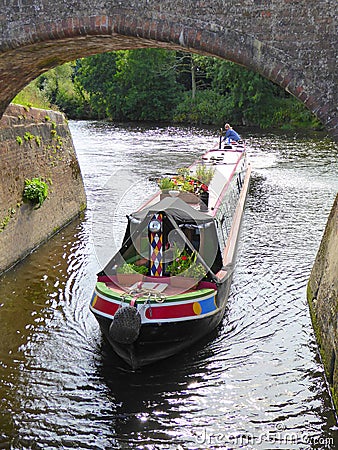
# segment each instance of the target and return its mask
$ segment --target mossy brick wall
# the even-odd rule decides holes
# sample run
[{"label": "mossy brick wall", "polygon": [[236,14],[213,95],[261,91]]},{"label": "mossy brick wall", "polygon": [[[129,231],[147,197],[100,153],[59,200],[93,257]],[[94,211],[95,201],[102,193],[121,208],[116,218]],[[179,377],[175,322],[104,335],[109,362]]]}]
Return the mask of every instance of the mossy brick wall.
[{"label": "mossy brick wall", "polygon": [[85,1],[73,0],[10,0],[1,5],[0,22],[0,116],[14,96],[30,81],[45,71],[67,61],[101,52],[121,49],[143,47],[160,47],[193,51],[216,56],[238,63],[259,73],[288,90],[313,111],[337,140],[338,137],[336,55],[337,41],[336,25],[337,9],[337,0],[163,0],[112,0],[108,1],[98,0]]},{"label": "mossy brick wall", "polygon": [[329,217],[319,250],[313,267],[308,285],[308,300],[313,324],[326,375],[332,391],[334,403],[338,412],[338,195],[337,195]]},{"label": "mossy brick wall", "polygon": [[[32,108],[28,109],[17,105],[10,105],[6,111],[0,122],[0,273],[24,257],[34,248],[76,216],[81,210],[85,208],[86,200],[82,178],[69,129],[66,121],[63,115],[57,112]],[[29,202],[23,202],[23,192],[25,179],[37,178],[41,178],[49,185],[49,196],[38,210]]]}]

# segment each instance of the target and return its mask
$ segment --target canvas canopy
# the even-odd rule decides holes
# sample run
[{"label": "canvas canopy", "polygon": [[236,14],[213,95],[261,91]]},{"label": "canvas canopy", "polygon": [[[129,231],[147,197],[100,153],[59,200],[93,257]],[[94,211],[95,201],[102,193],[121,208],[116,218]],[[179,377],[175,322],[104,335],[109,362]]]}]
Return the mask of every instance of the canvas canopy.
[{"label": "canvas canopy", "polygon": [[[149,255],[148,228],[149,222],[154,215],[158,213],[163,213],[164,227],[167,231],[174,230],[178,233],[185,244],[192,251],[194,251],[193,243],[186,237],[184,230],[190,228],[203,230],[206,243],[203,250],[203,258],[198,254],[198,261],[203,264],[210,274],[216,273],[222,266],[222,259],[219,247],[214,219],[210,216],[197,210],[186,203],[179,198],[168,197],[155,204],[147,208],[135,212],[128,216],[128,224],[121,248],[104,269],[104,273],[109,276],[115,272],[115,268],[119,266],[125,261],[134,261],[135,259]],[[166,237],[164,237],[162,242],[166,242]],[[142,246],[142,239],[146,246]]]},{"label": "canvas canopy", "polygon": [[187,223],[204,224],[208,223],[213,222],[213,218],[205,213],[199,211],[177,197],[166,197],[164,199],[149,207],[136,212],[130,215],[130,219],[134,219],[140,222],[144,220],[145,218],[162,211],[174,218],[177,223]]}]

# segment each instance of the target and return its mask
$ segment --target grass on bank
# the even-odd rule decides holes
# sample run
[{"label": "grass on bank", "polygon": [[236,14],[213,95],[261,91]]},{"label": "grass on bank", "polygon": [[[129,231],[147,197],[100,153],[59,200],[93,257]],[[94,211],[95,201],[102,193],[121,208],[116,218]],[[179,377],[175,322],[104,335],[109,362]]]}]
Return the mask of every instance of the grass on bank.
[{"label": "grass on bank", "polygon": [[33,107],[41,109],[56,109],[55,106],[53,107],[45,95],[44,92],[39,90],[36,85],[35,80],[28,85],[20,92],[17,95],[12,101],[12,103],[17,104],[28,107]]}]

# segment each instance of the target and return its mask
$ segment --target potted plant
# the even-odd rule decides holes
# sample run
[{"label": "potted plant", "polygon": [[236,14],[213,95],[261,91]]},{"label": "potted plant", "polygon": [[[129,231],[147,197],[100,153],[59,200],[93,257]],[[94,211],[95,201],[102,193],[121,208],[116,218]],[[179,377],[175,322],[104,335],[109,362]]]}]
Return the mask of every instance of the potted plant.
[{"label": "potted plant", "polygon": [[159,186],[162,191],[168,191],[172,189],[175,190],[175,184],[173,180],[167,177],[166,177],[159,179],[158,184]]},{"label": "potted plant", "polygon": [[195,287],[198,283],[206,274],[206,269],[201,263],[197,263],[197,253],[193,252],[190,256],[185,249],[182,253],[176,246],[174,249],[174,258],[172,263],[168,266],[167,270],[170,274],[171,278],[170,280],[170,284],[175,287],[181,287],[186,289]]},{"label": "potted plant", "polygon": [[177,191],[177,187],[173,179],[167,178],[169,177],[165,177],[158,180],[158,185],[161,190],[161,194],[160,196],[161,200],[166,197],[170,196],[170,191]]},{"label": "potted plant", "polygon": [[208,186],[215,172],[214,168],[207,168],[204,164],[199,164],[196,169],[196,173],[192,176],[190,169],[185,167],[177,169],[177,175],[171,178],[166,177],[159,180],[158,184],[162,191],[161,195],[161,199],[171,194],[170,191],[178,191],[179,197],[187,203],[197,204],[200,198],[203,203],[201,208],[203,211],[203,206],[207,208],[209,195],[208,190]]},{"label": "potted plant", "polygon": [[196,195],[196,180],[191,176],[190,169],[185,167],[177,169],[178,174],[173,180],[179,192],[179,197],[187,203],[198,203],[198,199]]},{"label": "potted plant", "polygon": [[208,186],[209,186],[210,183],[214,175],[215,171],[215,169],[211,167],[207,169],[206,165],[202,164],[198,164],[196,167],[196,178],[202,183]]},{"label": "potted plant", "polygon": [[117,273],[117,278],[118,282],[122,285],[128,285],[130,286],[134,284],[143,280],[144,275],[146,275],[149,269],[145,266],[139,266],[133,263],[129,263],[125,262],[122,266],[118,267],[116,271]]}]

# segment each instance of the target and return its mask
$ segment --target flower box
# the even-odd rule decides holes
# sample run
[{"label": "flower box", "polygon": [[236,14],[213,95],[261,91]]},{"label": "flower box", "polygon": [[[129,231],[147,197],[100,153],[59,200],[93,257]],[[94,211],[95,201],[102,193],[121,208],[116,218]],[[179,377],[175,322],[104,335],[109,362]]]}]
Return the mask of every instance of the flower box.
[{"label": "flower box", "polygon": [[175,193],[177,192],[177,195],[174,195],[169,192],[165,191],[162,191],[160,195],[160,200],[162,200],[167,197],[177,197],[184,201],[185,202],[191,204],[195,204],[199,203],[199,196],[191,192],[185,191],[174,191]]},{"label": "flower box", "polygon": [[135,284],[136,283],[143,281],[144,276],[142,274],[136,273],[131,274],[129,273],[117,273],[117,280],[120,285],[125,286],[131,286]]},{"label": "flower box", "polygon": [[179,194],[178,198],[179,198],[185,202],[191,204],[195,204],[199,203],[199,197],[195,194],[191,192],[189,192],[181,191]]},{"label": "flower box", "polygon": [[196,287],[199,281],[198,279],[191,277],[172,276],[171,278],[170,276],[170,285],[173,287],[180,288],[185,290],[197,288]]}]

